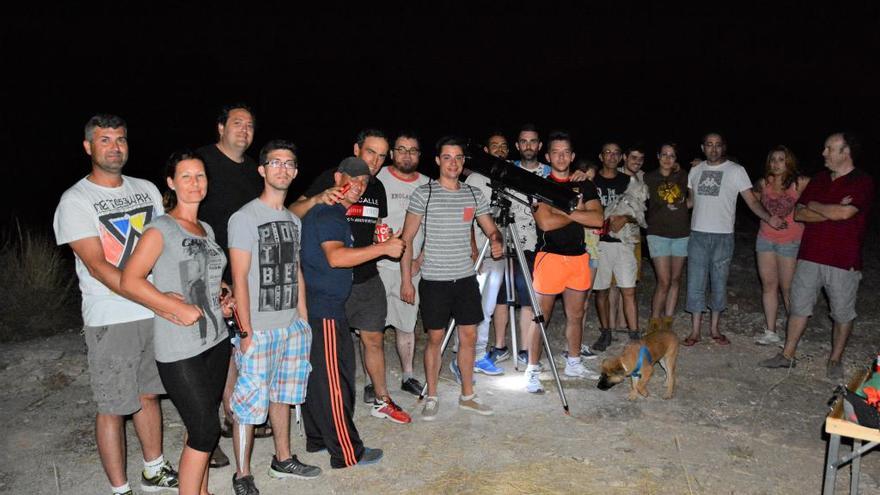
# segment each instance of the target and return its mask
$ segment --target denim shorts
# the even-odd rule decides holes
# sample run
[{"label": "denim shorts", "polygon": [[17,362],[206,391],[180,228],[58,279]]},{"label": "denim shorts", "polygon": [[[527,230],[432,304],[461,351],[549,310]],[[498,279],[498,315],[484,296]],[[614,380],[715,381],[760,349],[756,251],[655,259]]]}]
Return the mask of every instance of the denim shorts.
[{"label": "denim shorts", "polygon": [[799,250],[800,241],[796,241],[785,243],[777,243],[759,235],[756,237],[756,252],[772,252],[780,256],[791,258],[796,258]]},{"label": "denim shorts", "polygon": [[647,235],[648,246],[651,258],[662,257],[687,257],[688,253],[688,247],[689,237],[677,238],[671,238],[654,235]]}]

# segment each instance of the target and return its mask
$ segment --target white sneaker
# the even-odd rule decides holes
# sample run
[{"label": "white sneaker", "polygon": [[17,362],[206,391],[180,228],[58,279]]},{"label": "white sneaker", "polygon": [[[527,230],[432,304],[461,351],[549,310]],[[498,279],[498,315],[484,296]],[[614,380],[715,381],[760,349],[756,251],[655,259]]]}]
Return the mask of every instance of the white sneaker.
[{"label": "white sneaker", "polygon": [[763,333],[754,340],[755,344],[762,345],[772,345],[781,343],[782,341],[781,337],[775,332],[765,329]]},{"label": "white sneaker", "polygon": [[525,370],[526,384],[526,388],[527,392],[535,394],[543,394],[544,390],[542,385],[540,381],[540,370]]},{"label": "white sneaker", "polygon": [[564,372],[565,375],[571,377],[584,378],[592,380],[597,380],[601,377],[599,374],[583,366],[583,365],[579,360],[573,364],[566,360],[566,364]]}]

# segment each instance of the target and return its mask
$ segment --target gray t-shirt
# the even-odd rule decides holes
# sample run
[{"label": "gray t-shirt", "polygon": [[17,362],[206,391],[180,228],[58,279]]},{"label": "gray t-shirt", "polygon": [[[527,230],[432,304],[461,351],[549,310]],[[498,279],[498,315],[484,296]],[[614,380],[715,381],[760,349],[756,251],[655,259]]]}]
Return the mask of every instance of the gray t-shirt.
[{"label": "gray t-shirt", "polygon": [[165,215],[154,220],[147,228],[159,231],[163,239],[163,249],[153,268],[153,284],[160,292],[174,292],[182,295],[187,303],[198,306],[205,316],[191,326],[179,326],[157,315],[154,322],[154,345],[156,360],[160,362],[173,362],[193,357],[222,342],[228,337],[219,302],[221,277],[227,260],[223,251],[215,241],[213,229],[205,222],[200,222],[207,234],[204,238],[185,231],[171,216]]},{"label": "gray t-shirt", "polygon": [[251,260],[248,279],[250,302],[250,317],[252,329],[258,331],[289,327],[299,316],[297,311],[298,291],[298,274],[300,258],[301,221],[287,209],[275,210],[257,198],[246,204],[230,217],[228,228],[228,242],[230,250],[234,248],[250,252]]},{"label": "gray t-shirt", "polygon": [[424,248],[424,262],[421,269],[423,280],[442,281],[456,280],[474,275],[473,264],[471,257],[470,228],[476,217],[489,214],[489,205],[483,194],[478,188],[460,183],[459,190],[449,190],[441,186],[438,182],[433,181],[418,188],[412,193],[407,211],[422,216],[422,228],[425,235]]}]

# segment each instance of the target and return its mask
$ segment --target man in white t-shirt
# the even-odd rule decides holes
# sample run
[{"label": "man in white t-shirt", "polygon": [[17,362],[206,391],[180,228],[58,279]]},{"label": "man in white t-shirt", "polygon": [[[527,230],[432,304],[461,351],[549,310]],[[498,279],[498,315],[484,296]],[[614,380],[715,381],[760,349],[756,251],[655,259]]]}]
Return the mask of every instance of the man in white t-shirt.
[{"label": "man in white t-shirt", "polygon": [[720,313],[726,308],[726,287],[729,269],[734,249],[734,227],[737,196],[741,196],[754,214],[775,228],[779,228],[782,223],[781,219],[768,213],[752,191],[752,184],[744,168],[726,158],[726,145],[721,135],[716,133],[710,133],[705,136],[701,147],[706,159],[691,169],[688,176],[689,201],[693,206],[690,237],[688,248],[688,279],[686,311],[692,313],[692,332],[682,343],[686,346],[691,346],[701,341],[701,316],[706,307],[706,280],[710,281],[711,297],[707,306],[711,311],[711,337],[718,345],[726,345],[730,342],[719,330]]},{"label": "man in white t-shirt", "polygon": [[[406,131],[398,135],[391,150],[392,163],[379,171],[376,177],[384,185],[387,199],[387,216],[384,220],[394,234],[402,231],[410,194],[418,187],[429,182],[428,177],[418,172],[419,157],[421,152],[418,139],[414,132]],[[396,334],[396,343],[402,371],[401,389],[414,395],[420,395],[424,386],[413,376],[413,364],[415,341],[414,331],[418,313],[418,298],[414,305],[403,302],[400,298],[400,269],[399,260],[384,258],[377,262],[378,271],[385,288],[387,303],[386,325],[394,327]],[[420,278],[421,249],[424,237],[423,233],[419,232],[412,243],[413,259],[412,276],[413,284],[417,286]],[[382,356],[382,371],[384,374],[384,356]]]},{"label": "man in white t-shirt", "polygon": [[[155,361],[153,343],[153,312],[118,295],[122,270],[149,222],[163,213],[162,198],[156,186],[148,181],[121,175],[129,154],[126,122],[116,115],[96,115],[87,122],[83,144],[85,151],[91,158],[91,172],[64,193],[55,212],[53,226],[58,245],[69,244],[75,255],[76,271],[82,296],[82,311],[91,385],[98,411],[96,415],[96,438],[99,455],[114,494],[132,494],[126,473],[124,418],[131,414],[145,461],[141,484],[145,491],[178,490],[177,474],[162,455],[162,422],[158,396],[165,393]],[[164,318],[180,323],[173,314],[161,314]]]}]

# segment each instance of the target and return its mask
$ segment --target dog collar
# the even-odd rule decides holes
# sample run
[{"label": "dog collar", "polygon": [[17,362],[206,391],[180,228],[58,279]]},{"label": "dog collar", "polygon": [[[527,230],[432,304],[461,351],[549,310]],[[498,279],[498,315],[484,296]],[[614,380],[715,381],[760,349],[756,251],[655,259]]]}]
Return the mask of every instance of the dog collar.
[{"label": "dog collar", "polygon": [[639,353],[638,359],[635,367],[631,374],[632,377],[641,378],[641,368],[646,360],[648,365],[653,364],[651,356],[647,346],[641,346]]}]

